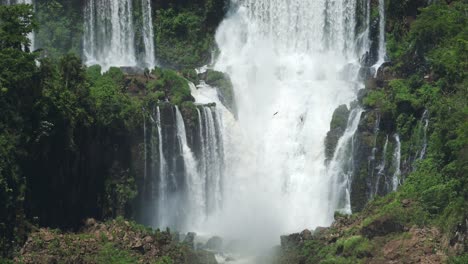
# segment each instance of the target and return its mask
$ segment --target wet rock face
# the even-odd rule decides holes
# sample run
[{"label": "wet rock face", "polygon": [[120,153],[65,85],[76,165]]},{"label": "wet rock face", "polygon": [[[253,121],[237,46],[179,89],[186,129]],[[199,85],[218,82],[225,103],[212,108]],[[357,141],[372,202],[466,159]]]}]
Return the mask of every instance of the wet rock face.
[{"label": "wet rock face", "polygon": [[184,241],[182,241],[190,247],[190,248],[194,248],[194,243],[196,235],[197,234],[193,232],[189,232],[185,237]]},{"label": "wet rock face", "polygon": [[232,83],[230,77],[225,73],[212,70],[207,70],[206,72],[199,75],[198,77],[209,85],[216,88],[218,92],[219,99],[232,113],[236,114],[236,107],[235,96]]},{"label": "wet rock face", "polygon": [[[307,229],[305,229],[300,233],[296,233],[288,235],[282,236],[281,237],[281,246],[282,250],[294,249],[295,248],[304,244],[305,241],[310,240],[314,238],[314,233]],[[321,228],[317,228],[316,232],[320,233],[322,230]]]},{"label": "wet rock face", "polygon": [[327,134],[325,141],[326,159],[327,163],[332,159],[339,140],[343,135],[346,129],[349,116],[350,112],[346,105],[341,105],[334,112],[330,126],[330,130]]},{"label": "wet rock face", "polygon": [[204,249],[210,250],[218,252],[221,251],[223,245],[223,241],[221,237],[215,236],[211,238],[210,238],[204,246]]}]

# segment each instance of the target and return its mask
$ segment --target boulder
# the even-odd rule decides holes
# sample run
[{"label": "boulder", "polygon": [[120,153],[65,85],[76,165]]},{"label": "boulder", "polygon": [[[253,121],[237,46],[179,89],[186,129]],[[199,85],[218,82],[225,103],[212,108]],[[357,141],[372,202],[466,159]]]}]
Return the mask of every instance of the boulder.
[{"label": "boulder", "polygon": [[397,220],[390,216],[384,216],[382,217],[377,219],[373,221],[368,225],[364,227],[363,227],[361,232],[363,236],[370,239],[374,237],[380,236],[384,236],[391,233],[396,233],[403,232],[404,230],[404,226],[400,224]]},{"label": "boulder", "polygon": [[210,238],[205,245],[204,248],[210,250],[217,251],[217,252],[221,251],[223,243],[223,239],[217,236],[213,236],[215,237]]},{"label": "boulder", "polygon": [[186,236],[185,237],[183,242],[189,246],[189,247],[194,248],[195,245],[194,244],[195,239],[196,235],[196,233],[192,232],[188,232]]}]

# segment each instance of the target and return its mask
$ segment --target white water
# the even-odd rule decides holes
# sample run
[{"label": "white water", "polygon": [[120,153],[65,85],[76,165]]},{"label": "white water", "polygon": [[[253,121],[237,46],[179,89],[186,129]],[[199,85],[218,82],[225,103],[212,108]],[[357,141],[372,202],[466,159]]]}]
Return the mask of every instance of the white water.
[{"label": "white water", "polygon": [[[216,38],[221,52],[214,69],[228,73],[233,81],[238,109],[238,122],[225,131],[226,174],[223,210],[209,218],[205,226],[207,231],[224,237],[252,241],[252,247],[279,243],[279,235],[298,231],[302,229],[328,225],[332,222],[336,204],[331,194],[330,184],[338,179],[326,169],[323,142],[330,125],[332,114],[337,106],[351,102],[361,84],[356,81],[359,55],[354,26],[356,1],[268,0],[232,1],[239,6],[219,27]],[[362,110],[354,113],[356,128]]]},{"label": "white water", "polygon": [[427,131],[429,124],[429,114],[428,110],[425,110],[422,117],[421,123],[424,123],[423,131],[423,135],[422,146],[419,155],[418,159],[421,160],[425,157],[428,144],[427,141]]},{"label": "white water", "polygon": [[354,136],[358,128],[363,110],[359,108],[356,108],[351,111],[346,131],[345,132],[338,142],[333,158],[330,163],[328,169],[328,174],[331,178],[330,191],[329,195],[331,204],[329,213],[334,213],[335,211],[339,211],[343,213],[352,214],[351,205],[351,191],[352,177],[354,169]]},{"label": "white water", "polygon": [[135,54],[134,33],[132,10],[132,0],[88,0],[85,5],[84,14],[84,60],[87,65],[100,64],[105,72],[110,66],[136,66],[137,62]]},{"label": "white water", "polygon": [[100,64],[104,72],[112,66],[127,66],[131,67],[138,66],[152,68],[156,65],[155,59],[154,36],[152,21],[151,0],[141,0],[142,8],[142,35],[144,47],[142,62],[138,61],[136,53],[135,40],[135,29],[133,13],[133,7],[134,1],[130,0],[88,0],[85,5],[84,12],[84,31],[83,44],[84,62],[88,65]]},{"label": "white water", "polygon": [[374,196],[378,195],[379,185],[380,187],[380,181],[385,172],[386,164],[386,156],[389,139],[388,140],[388,135],[387,135],[383,150],[382,155],[382,160],[378,167],[379,171],[378,169],[376,184],[375,182]]},{"label": "white water", "polygon": [[385,19],[386,21],[385,14],[385,0],[379,0],[379,38],[378,55],[378,59],[376,63],[373,67],[375,76],[377,75],[378,71],[381,66],[386,60],[386,55],[385,34]]},{"label": "white water", "polygon": [[[159,164],[159,171],[158,169],[159,177],[159,187],[158,191],[159,197],[157,205],[160,211],[159,216],[159,223],[169,223],[163,217],[162,212],[171,208],[166,208],[168,198],[167,189],[169,179],[168,179],[166,159],[165,159],[163,150],[164,146],[164,142],[162,134],[160,109],[161,108],[157,107],[156,112],[156,121],[158,136],[158,142]],[[176,184],[174,180],[174,185]]]},{"label": "white water", "polygon": [[143,38],[145,53],[144,59],[143,66],[151,70],[156,65],[155,58],[154,36],[152,15],[151,0],[141,0],[142,6],[143,26],[142,35],[143,33]]},{"label": "white water", "polygon": [[394,150],[393,159],[394,173],[392,177],[392,191],[396,191],[400,183],[401,169],[400,170],[401,162],[401,145],[400,138],[398,134],[397,133],[394,137],[396,145]]}]

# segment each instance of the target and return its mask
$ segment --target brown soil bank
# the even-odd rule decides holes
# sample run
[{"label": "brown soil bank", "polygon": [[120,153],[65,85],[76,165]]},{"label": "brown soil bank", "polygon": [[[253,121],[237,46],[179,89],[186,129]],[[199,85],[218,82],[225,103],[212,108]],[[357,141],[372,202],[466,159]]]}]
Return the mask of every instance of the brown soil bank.
[{"label": "brown soil bank", "polygon": [[198,264],[217,264],[214,255],[205,251],[195,251],[189,243],[179,242],[178,234],[172,234],[168,231],[155,231],[122,219],[113,220],[105,223],[99,223],[92,219],[88,219],[84,228],[79,233],[62,233],[56,230],[48,229],[41,229],[31,234],[20,252],[19,256],[15,258],[15,263],[117,263],[121,264],[128,263],[149,263],[160,264],[175,263]]}]

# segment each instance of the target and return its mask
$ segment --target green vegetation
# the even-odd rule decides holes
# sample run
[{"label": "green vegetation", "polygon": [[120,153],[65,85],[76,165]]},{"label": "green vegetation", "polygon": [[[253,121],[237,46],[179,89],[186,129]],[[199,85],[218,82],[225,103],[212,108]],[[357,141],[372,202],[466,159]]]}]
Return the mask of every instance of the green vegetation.
[{"label": "green vegetation", "polygon": [[164,92],[166,98],[168,98],[172,104],[179,105],[185,101],[194,101],[193,97],[191,96],[190,89],[186,79],[181,76],[176,72],[172,70],[166,69],[157,68],[152,72],[157,79],[151,81],[147,84],[147,88],[152,92],[157,91]]},{"label": "green vegetation", "polygon": [[57,58],[63,55],[71,53],[81,55],[82,53],[82,46],[83,23],[80,10],[72,7],[71,4],[66,1],[54,1],[38,1],[36,8],[36,16],[37,21],[40,26],[35,32],[35,45],[43,50],[43,55],[48,57]]},{"label": "green vegetation", "polygon": [[[173,70],[157,69],[150,76],[127,76],[119,68],[112,68],[102,75],[100,66],[85,67],[76,55],[64,53],[78,49],[57,41],[78,30],[69,27],[70,20],[64,21],[59,18],[64,16],[61,5],[53,1],[38,5],[39,20],[47,20],[46,29],[37,31],[39,41],[51,40],[45,44],[48,56],[39,57],[39,52],[31,54],[27,48],[30,43],[27,36],[35,27],[30,5],[0,6],[0,103],[2,110],[0,117],[0,207],[0,242],[1,256],[9,256],[21,246],[29,232],[39,225],[67,228],[75,228],[81,225],[84,218],[90,216],[101,218],[121,216],[131,217],[135,210],[131,203],[137,197],[140,183],[137,178],[141,153],[135,148],[141,140],[144,109],[148,109],[163,100],[169,99],[172,104],[178,104],[184,112],[195,109],[186,79]],[[51,21],[40,12],[46,12],[58,16]]]},{"label": "green vegetation", "polygon": [[[391,80],[383,90],[372,91],[363,101],[369,107],[378,107],[383,112],[390,112],[397,126],[397,131],[405,141],[403,152],[408,152],[418,130],[418,121],[425,108],[429,111],[431,125],[427,158],[417,164],[417,170],[409,175],[397,196],[399,201],[406,198],[417,200],[428,218],[420,222],[437,224],[447,232],[455,231],[457,225],[468,216],[464,209],[468,204],[466,200],[468,187],[467,174],[467,158],[466,153],[468,146],[467,124],[468,114],[467,107],[468,97],[466,73],[468,69],[468,44],[467,40],[468,32],[467,4],[462,1],[455,1],[450,5],[443,3],[431,5],[422,9],[407,34],[403,34],[398,42],[395,38],[391,41],[390,54],[394,65],[392,71],[405,79]],[[389,206],[384,204],[382,211]],[[422,216],[418,213],[415,217]]]},{"label": "green vegetation", "polygon": [[75,262],[80,263],[96,263],[115,264],[138,263],[161,263],[168,264],[172,263],[191,264],[209,264],[216,263],[213,255],[203,251],[196,251],[173,239],[173,234],[166,231],[153,230],[117,216],[115,220],[110,220],[103,223],[97,222],[93,219],[87,219],[85,226],[76,233],[67,233],[56,230],[45,228],[32,232],[22,251],[15,260],[21,263],[48,263],[52,262],[61,263]]},{"label": "green vegetation", "polygon": [[[364,105],[371,108],[378,108],[381,112],[389,114],[396,125],[396,130],[403,140],[402,159],[407,159],[413,145],[419,144],[416,139],[420,137],[421,125],[418,121],[426,108],[430,114],[429,146],[426,160],[418,161],[415,171],[409,174],[402,187],[397,193],[386,198],[382,204],[378,199],[369,206],[378,208],[372,218],[379,217],[376,215],[395,215],[402,224],[435,225],[439,227],[447,234],[453,234],[468,215],[466,209],[468,205],[467,153],[468,147],[467,123],[468,119],[468,82],[466,74],[468,70],[468,18],[466,14],[468,4],[463,1],[454,1],[450,5],[443,3],[436,4],[420,9],[420,13],[407,31],[393,31],[388,45],[393,65],[391,71],[401,79],[390,80],[383,89],[371,91],[363,100]],[[402,9],[389,10],[390,25],[399,24],[404,9],[408,12],[408,5],[414,5],[413,1],[404,1]],[[409,212],[403,209],[401,203],[405,199],[413,201],[419,205]],[[390,7],[397,5],[395,1],[391,1]],[[364,223],[372,221],[368,218]]]},{"label": "green vegetation", "polygon": [[[391,74],[379,78],[377,87],[367,91],[361,102],[369,112],[362,127],[373,129],[376,112],[382,117],[387,135],[399,133],[402,144],[402,168],[405,179],[399,190],[382,197],[376,197],[360,212],[348,217],[336,215],[337,222],[333,227],[298,246],[297,252],[282,252],[287,260],[298,258],[305,263],[382,263],[389,259],[408,261],[414,256],[417,261],[419,256],[431,254],[434,262],[441,263],[466,263],[467,242],[461,238],[467,236],[466,225],[468,202],[468,83],[466,74],[468,70],[468,18],[466,14],[468,7],[467,1],[451,1],[450,5],[443,1],[424,7],[421,1],[408,0],[404,1],[387,1],[388,48],[392,64],[385,70]],[[423,130],[422,116],[426,109],[429,114],[429,126],[427,132],[428,149],[424,160],[415,160],[415,150],[420,147]],[[390,163],[394,146],[390,141],[386,154]],[[421,249],[413,241],[420,241]],[[279,263],[289,263],[280,258]],[[437,252],[449,257],[437,256]],[[452,241],[445,245],[442,241]],[[371,147],[372,143],[364,142]],[[377,137],[377,142],[383,141]]]},{"label": "green vegetation", "polygon": [[211,52],[215,48],[214,39],[214,33],[218,24],[224,16],[227,9],[226,5],[227,1],[221,0],[208,0],[199,2],[187,3],[180,1],[174,1],[170,3],[161,3],[160,6],[156,6],[156,14],[153,20],[155,31],[156,55],[159,61],[165,66],[178,69],[199,67],[208,63],[211,58]]},{"label": "green vegetation", "polygon": [[139,260],[137,258],[131,255],[127,252],[116,248],[112,243],[106,243],[100,250],[97,255],[96,258],[96,263],[117,264],[130,264],[135,263]]}]

